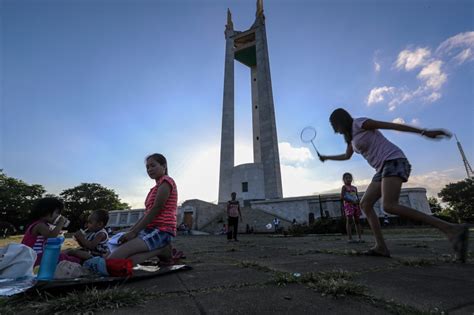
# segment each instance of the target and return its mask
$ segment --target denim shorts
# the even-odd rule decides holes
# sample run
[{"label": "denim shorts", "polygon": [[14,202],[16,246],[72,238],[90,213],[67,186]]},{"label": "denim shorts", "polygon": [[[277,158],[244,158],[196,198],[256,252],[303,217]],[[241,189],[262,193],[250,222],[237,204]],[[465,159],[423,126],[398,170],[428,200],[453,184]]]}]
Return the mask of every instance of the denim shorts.
[{"label": "denim shorts", "polygon": [[403,182],[407,182],[410,175],[411,170],[411,166],[406,158],[401,158],[397,159],[389,160],[385,161],[380,171],[376,173],[372,179],[373,182],[381,182],[383,177],[400,177]]},{"label": "denim shorts", "polygon": [[143,240],[146,244],[149,250],[152,251],[166,246],[171,243],[173,237],[170,233],[161,231],[157,229],[151,228],[145,228],[138,233],[137,237]]}]

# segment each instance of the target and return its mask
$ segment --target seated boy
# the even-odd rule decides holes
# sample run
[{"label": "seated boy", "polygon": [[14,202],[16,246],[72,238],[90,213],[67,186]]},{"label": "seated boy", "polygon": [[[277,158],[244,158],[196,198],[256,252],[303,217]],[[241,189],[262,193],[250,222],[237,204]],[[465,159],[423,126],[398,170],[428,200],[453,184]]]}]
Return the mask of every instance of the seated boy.
[{"label": "seated boy", "polygon": [[86,260],[96,256],[100,256],[104,257],[108,252],[107,241],[108,243],[108,234],[105,228],[109,220],[108,212],[104,210],[96,210],[89,216],[87,224],[87,229],[84,231],[81,230],[75,233],[74,237],[81,247],[82,248],[68,250],[67,254],[81,259],[82,260]]}]

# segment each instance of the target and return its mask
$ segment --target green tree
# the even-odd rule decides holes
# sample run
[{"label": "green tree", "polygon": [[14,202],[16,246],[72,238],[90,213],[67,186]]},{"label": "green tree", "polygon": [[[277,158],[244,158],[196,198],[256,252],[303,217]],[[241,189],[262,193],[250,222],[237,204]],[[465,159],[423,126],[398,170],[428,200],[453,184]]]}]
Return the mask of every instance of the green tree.
[{"label": "green tree", "polygon": [[443,210],[437,198],[433,196],[432,196],[428,198],[428,200],[429,206],[433,214],[436,214],[442,211]]},{"label": "green tree", "polygon": [[465,221],[474,219],[474,180],[471,178],[469,178],[455,183],[451,183],[445,186],[438,195],[438,196],[442,198],[442,201],[448,203],[451,208],[456,212],[459,219]]},{"label": "green tree", "polygon": [[60,193],[60,196],[64,199],[66,208],[64,214],[71,221],[71,225],[69,226],[69,230],[76,230],[82,227],[91,211],[100,209],[107,210],[117,210],[130,209],[130,206],[126,203],[122,203],[115,191],[102,186],[96,183],[83,183],[73,188],[67,189]]},{"label": "green tree", "polygon": [[17,228],[24,226],[28,223],[33,203],[38,199],[42,197],[45,192],[45,190],[42,185],[30,185],[18,179],[7,176],[0,168],[0,221],[5,221],[13,224]]}]

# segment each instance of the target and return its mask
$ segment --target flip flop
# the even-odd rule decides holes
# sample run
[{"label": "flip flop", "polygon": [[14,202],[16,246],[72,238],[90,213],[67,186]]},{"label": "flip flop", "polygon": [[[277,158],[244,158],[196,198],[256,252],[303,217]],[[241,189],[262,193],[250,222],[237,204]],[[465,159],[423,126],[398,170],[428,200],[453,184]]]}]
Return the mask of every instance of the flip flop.
[{"label": "flip flop", "polygon": [[372,249],[369,249],[369,250],[362,252],[362,255],[378,257],[382,257],[389,258],[391,257],[390,254],[383,254],[376,251]]},{"label": "flip flop", "polygon": [[453,248],[456,254],[456,259],[463,263],[466,263],[468,245],[469,235],[469,226],[466,224],[463,225],[463,229],[454,239],[453,244]]}]

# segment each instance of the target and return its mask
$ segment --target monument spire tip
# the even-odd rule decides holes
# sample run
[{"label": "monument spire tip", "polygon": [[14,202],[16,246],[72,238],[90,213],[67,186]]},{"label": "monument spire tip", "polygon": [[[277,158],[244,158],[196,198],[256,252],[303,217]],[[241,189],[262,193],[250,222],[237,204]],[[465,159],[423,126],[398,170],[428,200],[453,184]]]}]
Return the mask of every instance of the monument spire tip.
[{"label": "monument spire tip", "polygon": [[231,12],[229,8],[227,10],[227,21],[226,28],[229,29],[233,29],[233,25]]},{"label": "monument spire tip", "polygon": [[257,0],[257,6],[256,17],[260,17],[263,16],[263,0]]}]

